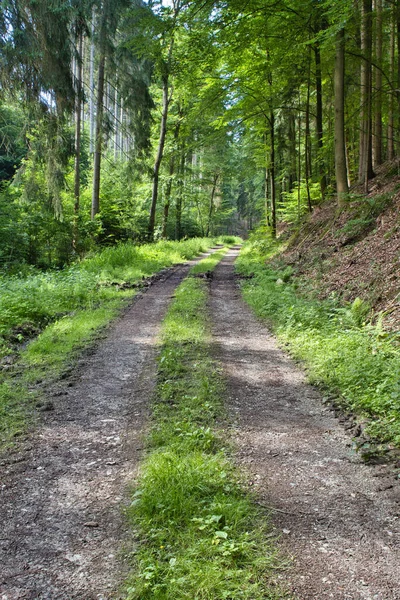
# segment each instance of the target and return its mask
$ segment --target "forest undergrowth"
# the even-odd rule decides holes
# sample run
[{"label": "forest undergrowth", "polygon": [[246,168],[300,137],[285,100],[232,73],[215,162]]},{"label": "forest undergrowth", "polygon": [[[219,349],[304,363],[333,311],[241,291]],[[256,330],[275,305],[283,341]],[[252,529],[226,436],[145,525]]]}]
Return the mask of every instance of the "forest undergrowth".
[{"label": "forest undergrowth", "polygon": [[[0,446],[7,445],[24,432],[28,423],[34,418],[36,408],[45,409],[46,404],[41,397],[40,384],[54,380],[68,368],[73,360],[121,310],[127,301],[135,295],[145,279],[165,268],[193,258],[216,243],[223,243],[224,239],[199,238],[178,242],[161,242],[139,246],[124,244],[105,249],[61,271],[37,272],[26,277],[2,276],[0,282]],[[233,244],[237,238],[225,238]]]},{"label": "forest undergrowth", "polygon": [[245,299],[260,317],[266,320],[274,332],[295,358],[301,360],[307,371],[309,381],[321,387],[325,394],[325,401],[346,416],[352,428],[355,449],[360,450],[365,459],[376,459],[380,457],[398,457],[400,445],[400,350],[398,334],[384,330],[379,317],[372,325],[370,306],[358,297],[351,302],[344,302],[333,296],[322,300],[306,293],[304,284],[300,286],[291,266],[279,269],[278,255],[285,249],[282,245],[255,238],[245,245],[237,262],[237,272],[243,278],[242,289]]},{"label": "forest undergrowth", "polygon": [[128,514],[137,539],[133,555],[133,574],[127,586],[127,600],[178,600],[186,598],[201,600],[277,599],[287,596],[272,585],[274,571],[282,565],[268,531],[266,517],[243,489],[241,479],[230,459],[230,449],[220,430],[225,416],[222,399],[224,387],[220,371],[210,353],[210,332],[207,314],[207,279],[198,276],[212,270],[222,256],[222,252],[198,264],[189,276],[179,287],[163,325],[161,351],[159,357],[158,382],[153,409],[153,420],[147,439],[147,452]]}]

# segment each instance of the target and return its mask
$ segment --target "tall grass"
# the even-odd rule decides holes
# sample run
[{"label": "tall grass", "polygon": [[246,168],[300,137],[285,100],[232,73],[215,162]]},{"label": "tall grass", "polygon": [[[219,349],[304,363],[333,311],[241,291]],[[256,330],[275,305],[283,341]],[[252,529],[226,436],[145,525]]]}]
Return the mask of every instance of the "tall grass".
[{"label": "tall grass", "polygon": [[215,240],[205,239],[192,239],[181,242],[162,242],[140,246],[129,244],[122,244],[116,247],[106,249],[62,271],[32,274],[27,277],[7,276],[0,277],[0,357],[10,353],[13,345],[30,337],[47,324],[64,316],[72,311],[96,307],[102,302],[116,298],[125,284],[132,285],[164,268],[192,258],[212,245]]},{"label": "tall grass", "polygon": [[[206,239],[194,239],[181,242],[165,242],[137,247],[128,244],[106,249],[62,271],[30,274],[26,277],[0,277],[0,357],[4,365],[0,377],[0,446],[8,443],[24,431],[27,423],[32,419],[34,403],[40,400],[36,386],[37,381],[53,379],[62,372],[76,355],[118,312],[125,301],[135,293],[132,287],[146,277],[174,264],[189,260],[212,245],[218,240]],[[8,355],[13,354],[12,359],[18,356],[18,362],[11,367]],[[30,338],[35,338],[25,345]]]},{"label": "tall grass", "polygon": [[259,316],[267,320],[282,341],[286,342],[292,354],[303,361],[307,367],[310,380],[334,393],[344,409],[353,411],[369,422],[366,432],[382,443],[394,444],[400,448],[400,355],[399,336],[387,334],[380,326],[372,326],[368,321],[369,307],[358,298],[352,304],[340,305],[335,301],[318,301],[299,294],[296,290],[296,282],[291,280],[291,270],[274,271],[266,263],[264,250],[248,243],[237,263],[237,271],[244,275],[255,275],[252,279],[245,281],[242,286],[244,297]]}]

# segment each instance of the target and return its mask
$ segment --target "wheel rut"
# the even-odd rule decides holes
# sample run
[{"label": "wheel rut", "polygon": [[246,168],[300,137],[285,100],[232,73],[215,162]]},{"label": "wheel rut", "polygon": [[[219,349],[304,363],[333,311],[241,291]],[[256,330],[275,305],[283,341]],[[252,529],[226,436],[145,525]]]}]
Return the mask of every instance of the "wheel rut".
[{"label": "wheel rut", "polygon": [[210,309],[212,316],[215,352],[224,369],[228,388],[228,407],[234,421],[233,436],[237,451],[235,460],[244,468],[261,504],[270,508],[271,520],[284,554],[292,558],[292,566],[277,576],[279,581],[287,584],[294,596],[301,599],[368,600],[400,600],[400,524],[399,485],[388,483],[386,466],[366,466],[351,450],[351,439],[339,423],[323,405],[319,393],[306,383],[303,373],[279,347],[267,329],[254,315],[242,299],[234,274],[233,264],[239,250],[231,250],[217,267],[211,285]]},{"label": "wheel rut", "polygon": [[125,574],[121,552],[128,541],[122,508],[128,501],[128,486],[134,481],[141,453],[141,440],[148,416],[149,403],[156,377],[157,334],[174,291],[196,261],[191,262],[168,270],[142,294],[136,297],[130,307],[109,329],[106,339],[82,359],[69,377],[58,383],[49,399],[54,410],[43,413],[42,423],[14,452],[0,460],[0,600],[28,599],[69,600],[118,599],[118,589]]}]

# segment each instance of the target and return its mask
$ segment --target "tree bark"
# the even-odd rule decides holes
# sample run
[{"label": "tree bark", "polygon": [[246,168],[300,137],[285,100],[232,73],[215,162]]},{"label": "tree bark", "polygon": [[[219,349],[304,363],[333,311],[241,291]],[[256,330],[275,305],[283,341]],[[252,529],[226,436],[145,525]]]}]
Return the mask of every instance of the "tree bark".
[{"label": "tree bark", "polygon": [[382,74],[383,42],[382,38],[383,34],[382,19],[382,0],[375,0],[376,16],[376,59],[375,61],[378,68],[375,69],[375,110],[374,133],[374,164],[377,166],[381,165],[383,161],[382,156]]},{"label": "tree bark", "polygon": [[82,80],[83,66],[82,62],[83,48],[83,33],[80,31],[78,45],[77,70],[76,90],[75,111],[75,153],[74,176],[74,211],[76,215],[79,211],[80,203],[80,165],[81,143],[82,97]]},{"label": "tree bark", "polygon": [[182,142],[181,152],[180,169],[179,168],[180,174],[178,185],[178,189],[176,207],[176,238],[179,242],[182,236],[182,212],[183,200],[184,182],[185,160],[185,148]]},{"label": "tree bark", "polygon": [[156,158],[153,171],[153,177],[152,196],[148,232],[149,241],[153,241],[154,237],[156,210],[158,197],[159,181],[159,174],[164,152],[165,143],[167,128],[167,121],[169,105],[169,99],[168,95],[169,91],[169,87],[168,83],[169,77],[167,72],[163,77],[162,84],[163,97],[162,110],[162,114],[160,130],[160,135]]},{"label": "tree bark", "polygon": [[95,96],[94,93],[94,56],[95,52],[94,41],[95,17],[95,10],[93,6],[91,30],[90,51],[89,76],[89,126],[90,130],[89,134],[90,142],[90,153],[93,154],[94,150],[95,124],[94,113]]},{"label": "tree bark", "polygon": [[[311,57],[309,53],[309,62],[307,88],[306,113],[305,116],[305,175],[307,198],[308,211],[312,213],[312,205],[311,200],[309,180],[312,175],[311,170],[312,161],[311,150],[310,121],[310,101]],[[310,51],[311,53],[311,46]]]},{"label": "tree bark", "polygon": [[104,84],[105,78],[105,62],[106,58],[104,48],[102,48],[99,60],[97,93],[96,112],[96,125],[95,138],[94,161],[93,183],[92,200],[92,205],[91,218],[93,220],[100,210],[100,184],[101,162],[103,135],[103,109]]},{"label": "tree bark", "polygon": [[388,160],[392,160],[395,155],[394,132],[394,116],[395,72],[395,48],[396,26],[396,22],[395,7],[393,7],[391,14],[390,37],[390,80],[392,87],[389,97],[388,118],[388,139],[387,154]]},{"label": "tree bark", "polygon": [[294,112],[290,111],[288,118],[288,128],[289,150],[289,160],[290,164],[289,181],[289,191],[292,191],[295,181],[297,181],[297,163],[296,156],[297,158],[296,143],[296,124]]},{"label": "tree bark", "polygon": [[77,73],[76,86],[75,113],[75,147],[74,170],[74,217],[73,248],[76,250],[78,233],[77,228],[78,223],[77,222],[80,206],[80,167],[81,145],[81,141],[82,101],[82,85],[83,63],[83,32],[80,30],[78,41]]},{"label": "tree bark", "polygon": [[371,64],[372,54],[372,0],[362,0],[361,7],[361,51],[363,56],[361,64],[360,85],[361,89],[360,100],[360,133],[359,156],[359,182],[364,184],[366,194],[368,190],[368,180],[374,177],[372,165],[372,68]]},{"label": "tree bark", "polygon": [[317,144],[318,154],[317,158],[318,162],[318,169],[320,181],[321,195],[323,199],[325,196],[327,184],[323,155],[323,113],[322,90],[322,79],[321,58],[319,41],[318,40],[314,46],[316,74],[316,124]]},{"label": "tree bark", "polygon": [[345,137],[344,108],[344,88],[345,66],[345,33],[343,28],[337,33],[335,59],[334,84],[334,95],[335,117],[334,121],[335,143],[335,169],[338,206],[342,207],[349,190],[348,184],[346,160]]},{"label": "tree bark", "polygon": [[214,199],[217,185],[219,177],[219,173],[215,173],[213,181],[211,197],[210,198],[210,202],[208,218],[207,225],[206,233],[206,237],[209,237],[211,229],[212,219],[214,211],[215,206],[214,205]]},{"label": "tree bark", "polygon": [[270,182],[271,206],[271,234],[273,239],[277,238],[276,237],[277,222],[276,215],[276,193],[275,170],[275,114],[271,109],[269,121],[270,131],[270,162],[269,166]]}]

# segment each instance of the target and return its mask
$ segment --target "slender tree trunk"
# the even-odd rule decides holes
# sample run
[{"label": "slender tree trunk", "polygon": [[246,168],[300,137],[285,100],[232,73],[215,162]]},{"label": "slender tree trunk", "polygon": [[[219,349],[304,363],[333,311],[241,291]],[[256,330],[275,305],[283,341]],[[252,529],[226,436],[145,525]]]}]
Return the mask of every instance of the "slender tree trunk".
[{"label": "slender tree trunk", "polygon": [[162,115],[161,121],[159,143],[153,171],[153,177],[152,196],[148,232],[149,241],[153,241],[154,235],[156,213],[159,185],[159,174],[164,152],[165,142],[167,130],[167,121],[169,105],[169,100],[168,93],[169,95],[168,74],[163,77],[162,88],[163,92]]},{"label": "slender tree trunk", "polygon": [[182,236],[182,211],[183,201],[184,183],[185,161],[185,147],[182,141],[181,151],[180,170],[179,177],[177,198],[176,207],[176,238],[179,242]]},{"label": "slender tree trunk", "polygon": [[102,48],[99,61],[97,95],[96,112],[96,126],[95,139],[94,162],[93,184],[92,199],[92,205],[91,218],[93,220],[100,209],[100,182],[101,164],[103,129],[103,100],[104,92],[105,70],[105,62],[106,58],[104,49]]},{"label": "slender tree trunk", "polygon": [[270,211],[269,202],[269,186],[270,176],[268,166],[265,171],[265,213],[266,223],[267,227],[271,227]]},{"label": "slender tree trunk", "polygon": [[82,80],[83,66],[82,62],[83,46],[83,33],[79,34],[78,48],[77,71],[75,110],[75,152],[74,185],[74,200],[75,198],[74,211],[76,215],[79,212],[80,202],[80,165],[81,143],[82,95]]},{"label": "slender tree trunk", "polygon": [[[311,151],[310,120],[310,96],[311,62],[311,55],[309,55],[309,67],[308,71],[307,94],[306,106],[305,123],[305,175],[307,198],[308,211],[312,213],[312,205],[311,200],[309,180],[311,175],[311,166],[312,162]],[[310,51],[311,53],[311,46]]]},{"label": "slender tree trunk", "polygon": [[[397,79],[395,89],[396,89],[397,103],[397,123],[395,129],[398,132],[400,128],[400,0],[395,0],[394,4],[395,6],[394,10],[396,11],[396,25],[397,47]],[[400,149],[399,144],[399,140],[398,136],[396,141],[395,139],[395,155],[398,156]]]},{"label": "slender tree trunk", "polygon": [[383,34],[382,17],[382,0],[375,0],[376,16],[376,63],[378,68],[375,69],[375,111],[374,134],[374,164],[377,166],[381,165],[383,161],[382,156],[382,74],[383,42],[382,38]]},{"label": "slender tree trunk", "polygon": [[165,197],[164,206],[162,227],[162,231],[161,235],[162,239],[167,239],[167,230],[169,214],[171,194],[172,188],[173,177],[175,170],[175,156],[173,151],[170,158],[169,171],[169,176],[165,192]]},{"label": "slender tree trunk", "polygon": [[361,86],[360,103],[360,135],[359,158],[359,182],[364,184],[366,194],[368,190],[368,180],[374,177],[372,165],[372,69],[371,65],[372,53],[372,0],[362,0],[361,23],[361,50],[363,57],[361,65],[360,88]]},{"label": "slender tree trunk", "polygon": [[114,148],[114,158],[115,162],[117,160],[118,152],[118,143],[119,121],[119,112],[118,95],[118,91],[115,87],[114,94]]},{"label": "slender tree trunk", "polygon": [[289,183],[289,191],[292,191],[295,181],[297,181],[297,163],[296,156],[297,158],[296,145],[296,125],[294,112],[290,110],[288,121],[288,128],[289,150],[289,160],[290,164]]},{"label": "slender tree trunk", "polygon": [[298,185],[297,189],[298,205],[298,219],[300,222],[301,216],[301,129],[302,125],[301,120],[300,103],[301,99],[299,93],[299,102],[298,125]]},{"label": "slender tree trunk", "polygon": [[387,156],[389,160],[393,159],[395,155],[394,132],[394,97],[396,84],[395,83],[395,48],[396,26],[396,22],[395,7],[392,8],[391,14],[390,37],[390,80],[392,87],[389,97],[388,118],[388,141]]},{"label": "slender tree trunk", "polygon": [[95,122],[94,113],[95,98],[94,85],[94,58],[95,50],[94,41],[95,19],[95,10],[93,7],[92,16],[91,32],[90,47],[90,53],[89,76],[89,111],[90,141],[90,153],[93,154],[94,152]]},{"label": "slender tree trunk", "polygon": [[212,193],[211,192],[209,211],[207,225],[206,233],[206,237],[209,237],[211,229],[212,219],[214,211],[215,206],[214,203],[214,199],[217,185],[219,177],[219,173],[216,173],[213,178]]},{"label": "slender tree trunk", "polygon": [[322,79],[321,58],[319,41],[314,46],[315,57],[316,77],[316,122],[317,144],[318,154],[317,158],[318,162],[318,169],[320,182],[321,195],[324,199],[327,185],[325,169],[323,157],[323,113],[322,90]]},{"label": "slender tree trunk", "polygon": [[83,50],[83,33],[80,31],[78,42],[77,72],[76,87],[75,114],[75,148],[74,171],[74,221],[73,244],[73,248],[76,249],[78,232],[77,231],[77,222],[80,206],[80,167],[81,143],[82,96]]},{"label": "slender tree trunk", "polygon": [[338,203],[339,207],[343,206],[345,198],[348,193],[348,182],[346,162],[345,136],[344,115],[344,93],[345,63],[345,33],[343,28],[337,33],[335,60],[334,83],[334,93],[335,115],[334,125],[335,137],[335,166],[336,182]]},{"label": "slender tree trunk", "polygon": [[269,122],[270,130],[270,162],[269,169],[270,179],[271,213],[271,234],[273,239],[277,238],[276,237],[277,222],[276,213],[276,193],[275,170],[275,114],[271,109]]}]

